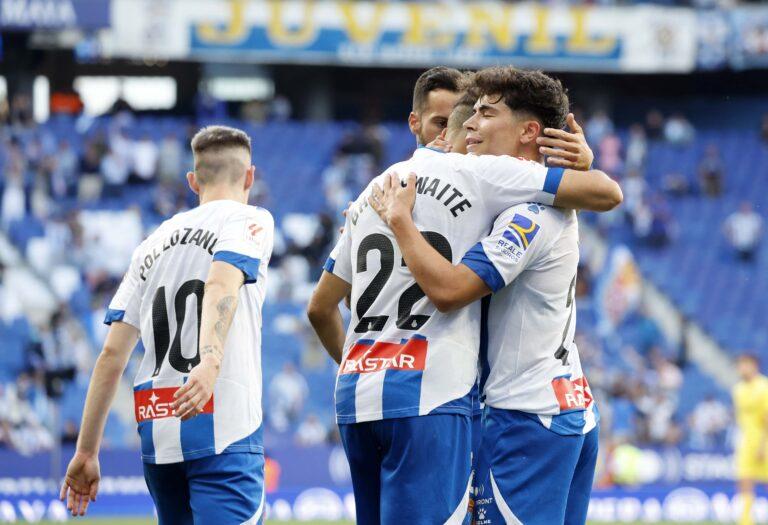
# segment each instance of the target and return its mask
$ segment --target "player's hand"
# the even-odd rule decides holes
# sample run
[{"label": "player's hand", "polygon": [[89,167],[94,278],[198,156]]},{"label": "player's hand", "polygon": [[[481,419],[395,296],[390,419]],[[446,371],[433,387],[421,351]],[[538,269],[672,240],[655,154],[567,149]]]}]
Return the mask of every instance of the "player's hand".
[{"label": "player's hand", "polygon": [[175,416],[184,421],[201,413],[213,394],[214,385],[220,371],[220,361],[218,357],[212,354],[207,354],[202,356],[200,363],[192,369],[185,384],[175,392],[172,407]]},{"label": "player's hand", "polygon": [[395,173],[389,173],[385,175],[383,182],[383,188],[380,188],[377,183],[373,185],[372,192],[368,198],[368,202],[374,210],[387,225],[391,226],[393,220],[406,217],[410,217],[415,203],[416,193],[416,183],[417,177],[415,173],[410,173],[404,185],[400,180],[399,176]]},{"label": "player's hand", "polygon": [[90,501],[96,501],[100,477],[100,468],[97,456],[76,452],[69,464],[60,492],[60,499],[66,502],[67,510],[71,512],[72,516],[85,516]]},{"label": "player's hand", "polygon": [[560,167],[582,171],[589,170],[594,159],[594,155],[586,140],[584,133],[581,127],[576,121],[573,114],[569,113],[567,117],[567,124],[570,132],[546,127],[543,132],[545,136],[541,136],[537,138],[540,153],[547,156],[547,166]]},{"label": "player's hand", "polygon": [[446,133],[446,128],[432,141],[426,147],[437,150],[442,151],[446,153],[451,152],[452,148],[451,144],[445,139]]}]

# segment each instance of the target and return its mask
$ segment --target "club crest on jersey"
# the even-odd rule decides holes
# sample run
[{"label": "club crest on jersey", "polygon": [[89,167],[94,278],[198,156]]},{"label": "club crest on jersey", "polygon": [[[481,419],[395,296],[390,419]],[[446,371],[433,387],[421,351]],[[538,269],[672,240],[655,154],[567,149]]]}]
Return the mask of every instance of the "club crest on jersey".
[{"label": "club crest on jersey", "polygon": [[375,342],[371,340],[360,340],[352,346],[342,366],[341,374],[354,374],[371,373],[386,370],[423,371],[425,367],[428,342],[423,336],[415,336],[410,339],[403,340],[399,343],[383,342]]},{"label": "club crest on jersey", "polygon": [[[158,388],[134,391],[135,415],[137,423],[141,423],[145,421],[173,417],[172,405],[174,401],[173,396],[179,387],[164,387]],[[213,414],[213,395],[203,408],[202,413]]]}]

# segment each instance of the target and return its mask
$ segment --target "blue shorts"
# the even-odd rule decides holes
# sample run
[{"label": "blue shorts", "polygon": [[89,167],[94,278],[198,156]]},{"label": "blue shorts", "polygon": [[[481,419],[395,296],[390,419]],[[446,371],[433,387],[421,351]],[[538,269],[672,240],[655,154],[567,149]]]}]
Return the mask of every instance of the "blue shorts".
[{"label": "blue shorts", "polygon": [[156,508],[160,525],[215,524],[220,525],[261,524],[264,504],[264,455],[256,453],[227,453],[171,464],[144,464],[145,479]]},{"label": "blue shorts", "polygon": [[472,520],[468,510],[471,475],[471,421],[468,416],[455,414],[436,414],[339,425],[342,440],[350,466],[356,506],[357,525],[401,524],[420,525],[467,524]]},{"label": "blue shorts", "polygon": [[583,525],[586,521],[598,450],[598,426],[586,434],[572,435],[558,434],[544,427],[538,419],[522,412],[485,407],[482,441],[475,484],[474,522],[478,525],[496,525],[503,524],[548,525],[556,524]]}]

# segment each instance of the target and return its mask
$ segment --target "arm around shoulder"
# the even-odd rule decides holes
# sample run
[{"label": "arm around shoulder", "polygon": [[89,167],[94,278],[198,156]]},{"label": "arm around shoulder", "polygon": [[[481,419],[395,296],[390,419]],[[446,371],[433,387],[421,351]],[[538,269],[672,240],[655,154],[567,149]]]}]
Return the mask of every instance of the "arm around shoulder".
[{"label": "arm around shoulder", "polygon": [[554,201],[555,206],[565,208],[582,209],[600,212],[610,211],[618,206],[623,201],[623,195],[619,184],[602,171],[598,170],[578,171],[569,169],[564,171]]}]

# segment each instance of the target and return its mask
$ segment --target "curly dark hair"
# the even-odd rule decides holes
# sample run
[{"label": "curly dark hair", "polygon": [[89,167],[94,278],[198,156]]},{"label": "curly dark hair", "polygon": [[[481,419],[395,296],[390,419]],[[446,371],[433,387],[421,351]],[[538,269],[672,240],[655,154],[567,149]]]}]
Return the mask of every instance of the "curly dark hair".
[{"label": "curly dark hair", "polygon": [[510,66],[498,66],[484,69],[476,73],[474,77],[474,88],[478,96],[499,96],[512,111],[528,113],[541,122],[544,127],[559,129],[564,128],[569,110],[569,102],[567,91],[562,85],[560,81],[549,76],[540,71],[532,71],[520,70]]},{"label": "curly dark hair", "polygon": [[423,110],[430,92],[441,89],[456,93],[463,91],[466,83],[465,74],[456,69],[442,66],[438,66],[427,70],[420,75],[415,84],[413,94],[413,112],[419,112]]}]

